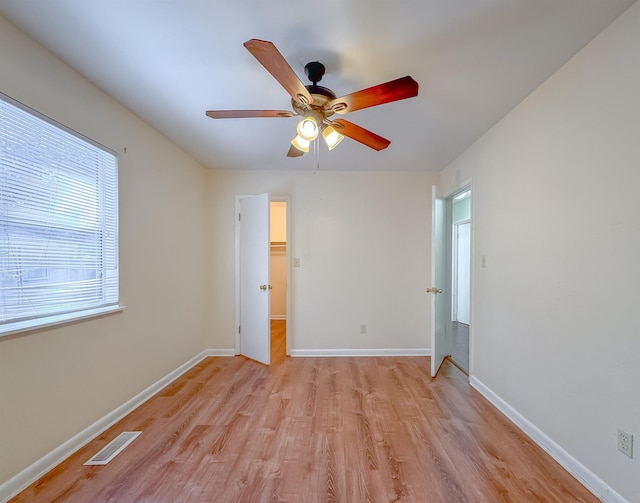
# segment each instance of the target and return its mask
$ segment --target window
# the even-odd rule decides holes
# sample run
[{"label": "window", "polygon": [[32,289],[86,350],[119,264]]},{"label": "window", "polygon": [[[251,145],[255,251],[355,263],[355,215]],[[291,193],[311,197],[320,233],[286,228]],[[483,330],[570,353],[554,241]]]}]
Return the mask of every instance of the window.
[{"label": "window", "polygon": [[114,153],[16,102],[0,93],[0,335],[85,317],[117,309],[119,300],[118,270],[117,158]]}]

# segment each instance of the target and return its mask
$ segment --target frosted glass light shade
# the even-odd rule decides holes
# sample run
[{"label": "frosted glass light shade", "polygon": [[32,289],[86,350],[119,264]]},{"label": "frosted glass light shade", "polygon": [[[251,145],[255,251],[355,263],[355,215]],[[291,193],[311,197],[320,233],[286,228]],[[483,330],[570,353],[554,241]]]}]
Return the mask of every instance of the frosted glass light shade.
[{"label": "frosted glass light shade", "polygon": [[312,141],[317,138],[319,132],[318,129],[318,124],[315,118],[311,116],[307,116],[302,119],[298,124],[297,129],[298,135],[305,140]]},{"label": "frosted glass light shade", "polygon": [[337,146],[344,138],[344,135],[338,133],[332,126],[328,126],[323,130],[322,135],[326,143],[329,150],[331,150]]},{"label": "frosted glass light shade", "polygon": [[309,151],[309,147],[310,141],[303,138],[299,135],[297,135],[291,142],[292,145],[299,150],[303,152],[307,152]]}]

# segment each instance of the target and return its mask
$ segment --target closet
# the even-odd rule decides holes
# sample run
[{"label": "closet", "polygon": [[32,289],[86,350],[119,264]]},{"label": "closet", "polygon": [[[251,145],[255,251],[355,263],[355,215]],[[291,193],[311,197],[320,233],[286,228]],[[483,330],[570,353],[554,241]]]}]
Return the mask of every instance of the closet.
[{"label": "closet", "polygon": [[287,253],[286,230],[286,202],[276,201],[271,201],[270,206],[270,282],[272,287],[270,299],[270,316],[272,320],[286,320],[286,300],[287,270],[286,263]]}]

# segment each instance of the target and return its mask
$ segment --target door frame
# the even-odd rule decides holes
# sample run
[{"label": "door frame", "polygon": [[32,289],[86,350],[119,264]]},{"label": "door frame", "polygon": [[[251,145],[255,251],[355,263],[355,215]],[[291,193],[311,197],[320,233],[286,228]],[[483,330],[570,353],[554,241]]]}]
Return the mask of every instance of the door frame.
[{"label": "door frame", "polygon": [[[240,287],[240,222],[238,218],[241,207],[241,199],[253,196],[258,194],[242,194],[240,195],[235,195],[234,218],[234,229],[235,235],[234,246],[235,250],[234,257],[235,290],[234,347],[234,354],[239,356],[241,344],[240,323],[240,306],[241,302]],[[286,355],[290,357],[290,340],[292,340],[292,325],[291,321],[293,316],[291,309],[292,304],[291,299],[291,197],[288,195],[279,195],[269,193],[269,202],[286,202],[286,238],[287,242],[286,253],[287,286],[286,293]]]}]

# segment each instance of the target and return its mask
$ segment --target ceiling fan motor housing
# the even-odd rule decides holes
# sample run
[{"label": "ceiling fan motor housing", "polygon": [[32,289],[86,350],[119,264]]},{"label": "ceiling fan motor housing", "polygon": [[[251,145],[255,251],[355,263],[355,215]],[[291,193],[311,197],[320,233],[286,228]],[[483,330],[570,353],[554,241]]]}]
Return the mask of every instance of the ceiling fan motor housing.
[{"label": "ceiling fan motor housing", "polygon": [[311,85],[305,85],[306,88],[313,98],[313,104],[301,103],[297,103],[296,100],[292,100],[292,105],[297,115],[305,116],[310,111],[317,112],[323,120],[332,115],[333,111],[325,108],[325,105],[336,98],[335,93],[326,87],[316,85],[322,78],[325,72],[325,66],[321,63],[316,61],[307,63],[304,68],[307,76],[312,83]]},{"label": "ceiling fan motor housing", "polygon": [[310,62],[305,65],[304,70],[305,68],[305,73],[309,80],[315,85],[320,82],[325,72],[325,67],[322,63],[315,61],[317,62]]}]

